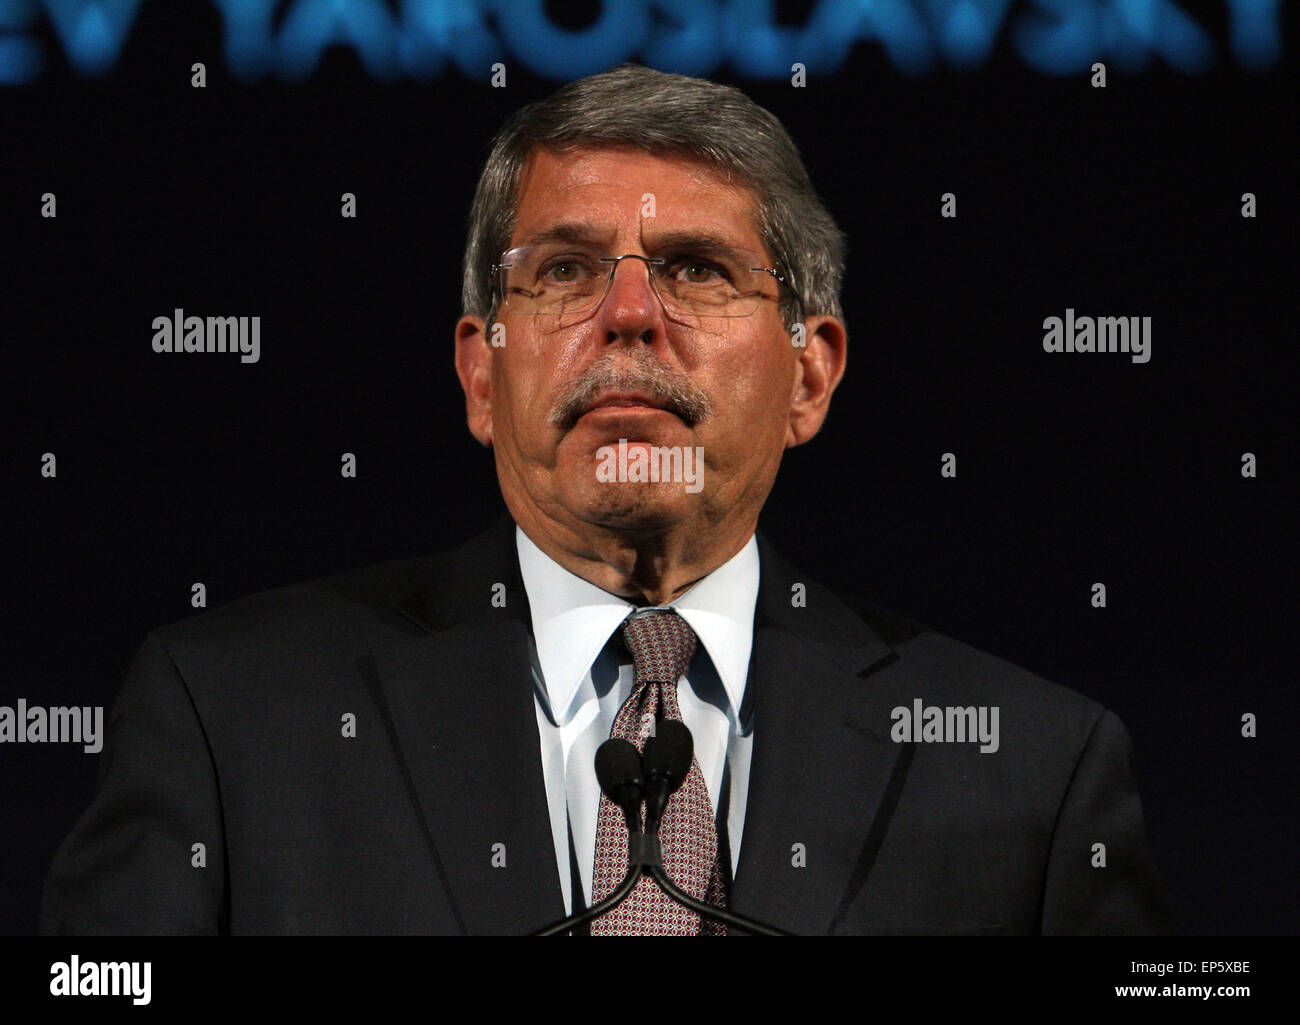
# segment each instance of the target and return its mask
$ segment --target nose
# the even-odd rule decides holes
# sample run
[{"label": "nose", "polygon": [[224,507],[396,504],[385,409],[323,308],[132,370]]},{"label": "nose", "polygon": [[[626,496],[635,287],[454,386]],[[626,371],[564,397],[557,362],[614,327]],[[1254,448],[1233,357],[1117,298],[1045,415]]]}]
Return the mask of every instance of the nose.
[{"label": "nose", "polygon": [[653,267],[643,258],[630,254],[611,265],[611,278],[599,312],[608,342],[635,340],[651,342],[665,334],[663,316],[664,310],[652,279]]}]

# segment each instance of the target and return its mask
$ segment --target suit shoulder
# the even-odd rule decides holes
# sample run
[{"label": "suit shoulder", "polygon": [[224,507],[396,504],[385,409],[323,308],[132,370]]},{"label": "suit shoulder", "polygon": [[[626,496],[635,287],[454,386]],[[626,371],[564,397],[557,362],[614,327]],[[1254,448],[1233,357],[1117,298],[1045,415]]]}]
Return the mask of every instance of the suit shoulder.
[{"label": "suit shoulder", "polygon": [[1089,732],[1106,711],[1100,703],[1074,690],[1051,681],[1016,664],[854,596],[840,596],[844,603],[893,648],[905,677],[928,703],[961,705],[978,704],[1010,706],[1028,714],[1041,714],[1045,721],[1068,721],[1077,730]]},{"label": "suit shoulder", "polygon": [[386,635],[411,631],[412,626],[391,607],[396,597],[438,572],[436,555],[389,561],[307,581],[265,590],[234,599],[193,616],[162,626],[152,632],[172,654],[225,651],[237,648],[263,651],[311,644],[325,649],[354,648],[359,642],[372,643]]}]

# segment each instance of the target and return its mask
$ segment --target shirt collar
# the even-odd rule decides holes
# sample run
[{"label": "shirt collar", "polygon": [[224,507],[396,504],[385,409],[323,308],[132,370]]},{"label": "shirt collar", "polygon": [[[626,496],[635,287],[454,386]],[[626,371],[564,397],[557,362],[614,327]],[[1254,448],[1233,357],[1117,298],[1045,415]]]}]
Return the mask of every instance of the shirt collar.
[{"label": "shirt collar", "polygon": [[[636,606],[566,570],[537,547],[519,527],[515,527],[520,569],[528,599],[537,654],[548,702],[557,722],[567,722],[573,712],[571,706],[582,682],[611,635]],[[742,550],[670,603],[694,630],[713,663],[730,702],[732,718],[738,716],[744,694],[753,638],[753,623],[759,583],[759,559],[756,539],[752,535]]]}]

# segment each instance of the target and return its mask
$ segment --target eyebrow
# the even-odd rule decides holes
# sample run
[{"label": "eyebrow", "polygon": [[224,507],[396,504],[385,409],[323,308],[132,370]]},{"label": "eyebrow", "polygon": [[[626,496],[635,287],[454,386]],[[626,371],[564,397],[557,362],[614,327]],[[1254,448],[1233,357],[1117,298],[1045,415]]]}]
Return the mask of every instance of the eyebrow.
[{"label": "eyebrow", "polygon": [[[677,230],[654,235],[646,249],[653,255],[657,251],[676,249],[698,249],[716,251],[749,250],[750,247],[739,244],[733,238],[708,230]],[[600,244],[601,240],[610,240],[616,232],[599,227],[589,222],[564,222],[532,233],[522,241],[522,245],[536,245],[554,242],[573,244]]]},{"label": "eyebrow", "polygon": [[600,228],[589,222],[564,222],[530,234],[522,241],[521,245],[535,245],[552,242],[560,242],[576,244],[587,243],[597,243],[602,238],[609,239],[613,237],[614,231]]},{"label": "eyebrow", "polygon": [[740,244],[730,237],[706,230],[680,230],[654,235],[652,251],[685,249],[721,252],[747,250],[751,248]]}]

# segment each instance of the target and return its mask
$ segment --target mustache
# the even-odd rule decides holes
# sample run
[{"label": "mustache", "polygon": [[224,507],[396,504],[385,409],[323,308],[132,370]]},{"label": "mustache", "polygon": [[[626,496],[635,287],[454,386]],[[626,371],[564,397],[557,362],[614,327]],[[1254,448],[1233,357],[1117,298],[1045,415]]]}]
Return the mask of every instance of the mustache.
[{"label": "mustache", "polygon": [[631,358],[632,366],[628,365],[629,356],[611,354],[594,362],[584,374],[569,385],[552,408],[548,418],[551,424],[565,431],[570,430],[587,411],[600,393],[613,390],[644,393],[663,405],[665,410],[675,415],[690,427],[712,416],[713,408],[708,396],[684,373],[667,367],[645,353]]}]

